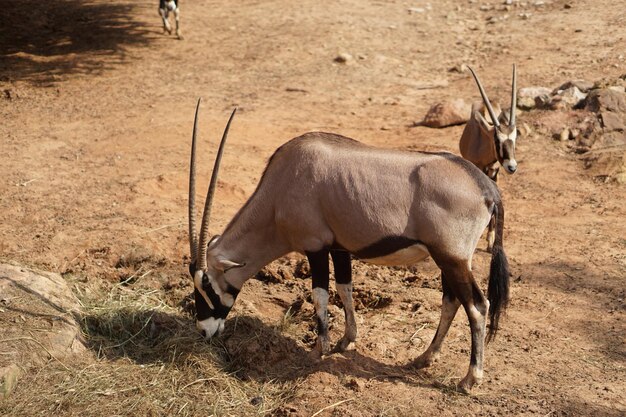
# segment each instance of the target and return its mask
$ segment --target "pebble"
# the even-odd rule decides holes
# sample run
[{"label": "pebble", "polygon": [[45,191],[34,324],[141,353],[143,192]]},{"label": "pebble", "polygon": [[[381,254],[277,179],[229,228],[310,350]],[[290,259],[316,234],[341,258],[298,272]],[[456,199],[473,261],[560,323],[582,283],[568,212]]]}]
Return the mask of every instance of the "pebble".
[{"label": "pebble", "polygon": [[336,58],[335,56],[334,62],[345,64],[347,64],[354,60],[351,54],[344,52],[342,53],[340,53]]}]

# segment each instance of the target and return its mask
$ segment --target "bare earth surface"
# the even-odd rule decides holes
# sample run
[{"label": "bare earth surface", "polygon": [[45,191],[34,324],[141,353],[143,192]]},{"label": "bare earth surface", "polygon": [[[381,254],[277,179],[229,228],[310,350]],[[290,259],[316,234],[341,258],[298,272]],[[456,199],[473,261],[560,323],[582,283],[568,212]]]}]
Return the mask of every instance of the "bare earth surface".
[{"label": "bare earth surface", "polygon": [[[492,98],[508,104],[511,63],[518,63],[518,86],[556,87],[571,79],[597,80],[626,74],[626,9],[606,0],[515,2],[507,12],[500,1],[394,1],[181,0],[184,41],[162,34],[155,1],[134,2],[118,0],[22,0],[2,5],[0,38],[0,259],[61,273],[80,298],[96,291],[111,291],[126,279],[127,297],[148,292],[163,301],[175,325],[193,335],[192,321],[185,299],[193,288],[187,274],[188,250],[186,223],[188,153],[195,100],[204,97],[200,121],[201,199],[222,129],[233,106],[239,106],[224,158],[211,228],[217,234],[252,193],[270,154],[286,140],[310,130],[333,131],[379,147],[457,152],[462,126],[439,130],[411,126],[436,101],[449,98],[477,99],[477,89],[468,74],[448,71],[462,62],[476,67]],[[326,407],[319,415],[354,416],[393,415],[454,415],[623,416],[626,411],[626,187],[599,181],[587,172],[576,154],[544,132],[542,110],[518,114],[533,130],[518,141],[518,173],[500,179],[506,211],[505,246],[512,269],[512,301],[497,339],[486,347],[485,381],[468,396],[453,390],[468,368],[470,339],[466,316],[459,312],[437,364],[419,372],[405,366],[425,349],[437,327],[441,297],[438,270],[430,260],[409,268],[384,268],[355,263],[359,335],[355,350],[314,361],[308,356],[314,340],[310,286],[298,254],[274,263],[262,278],[249,280],[238,300],[219,346],[221,371],[245,386],[260,386],[259,395],[211,412],[212,396],[232,394],[204,387],[202,372],[184,385],[173,372],[168,383],[179,391],[153,392],[148,380],[139,391],[116,386],[116,372],[162,378],[175,363],[166,353],[139,358],[132,355],[137,339],[124,344],[124,355],[113,357],[93,348],[79,355],[68,374],[53,361],[46,367],[30,370],[10,397],[0,404],[0,413],[16,415],[101,415],[124,414],[257,414],[309,416]],[[62,387],[69,377],[110,366],[109,389],[87,404]],[[474,259],[475,275],[484,283],[490,257],[482,240]],[[332,336],[336,341],[343,331],[343,312],[331,305]],[[198,403],[177,396],[185,390],[196,389]],[[353,56],[345,65],[333,59],[342,52]],[[277,387],[286,387],[288,394],[275,396]],[[124,408],[132,397],[135,409]]]}]

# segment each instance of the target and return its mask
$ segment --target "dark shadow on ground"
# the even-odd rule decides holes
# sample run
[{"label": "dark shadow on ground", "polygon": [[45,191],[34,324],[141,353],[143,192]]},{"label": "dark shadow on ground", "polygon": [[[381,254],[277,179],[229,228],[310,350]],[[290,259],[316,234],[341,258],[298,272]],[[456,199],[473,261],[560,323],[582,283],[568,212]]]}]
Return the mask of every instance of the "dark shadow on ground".
[{"label": "dark shadow on ground", "polygon": [[199,360],[212,360],[217,367],[241,380],[270,381],[284,382],[297,380],[316,372],[325,372],[337,375],[383,380],[401,381],[414,386],[444,389],[454,389],[434,381],[423,371],[416,370],[407,365],[388,365],[354,351],[332,355],[320,359],[306,347],[284,334],[278,327],[267,325],[257,318],[249,316],[236,316],[226,321],[224,334],[208,342],[202,339],[195,329],[191,318],[185,320],[178,316],[150,310],[141,312],[122,310],[106,316],[84,316],[81,321],[88,347],[98,354],[112,360],[126,358],[140,364],[171,363],[181,366]]},{"label": "dark shadow on ground", "polygon": [[[135,18],[138,6],[134,2],[120,3],[109,1],[65,0],[19,0],[17,1],[3,1],[0,9],[0,81],[14,81],[23,80],[43,84],[61,80],[65,75],[98,73],[111,66],[120,63],[125,57],[125,51],[130,46],[150,43],[151,33],[149,28]],[[157,7],[155,3],[155,19]]]}]

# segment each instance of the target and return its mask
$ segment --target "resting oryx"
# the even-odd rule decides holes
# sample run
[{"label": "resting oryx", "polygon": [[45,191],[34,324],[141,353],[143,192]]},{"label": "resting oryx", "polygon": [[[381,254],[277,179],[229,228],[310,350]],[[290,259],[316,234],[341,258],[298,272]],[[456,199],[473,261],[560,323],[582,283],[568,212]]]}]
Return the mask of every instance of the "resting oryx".
[{"label": "resting oryx", "polygon": [[[345,333],[333,351],[341,351],[356,340],[357,333],[351,283],[351,255],[368,262],[385,265],[410,265],[431,256],[442,271],[443,304],[439,326],[430,347],[413,362],[416,367],[428,367],[439,354],[442,342],[460,305],[465,309],[471,327],[471,354],[469,370],[458,387],[466,392],[482,380],[487,314],[490,318],[489,338],[497,333],[499,317],[507,305],[509,293],[509,276],[507,259],[503,249],[504,211],[497,185],[469,162],[449,153],[414,152],[374,148],[336,134],[316,132],[304,134],[287,142],[273,154],[254,193],[230,222],[221,236],[208,237],[210,212],[223,148],[234,112],[229,119],[218,151],[206,200],[199,239],[195,231],[195,161],[198,106],[193,131],[189,192],[189,235],[191,255],[190,272],[194,279],[197,327],[207,339],[223,331],[225,319],[244,283],[268,263],[292,251],[306,254],[312,270],[313,297],[318,325],[317,349],[322,354],[330,353],[327,312],[329,280],[329,254],[333,260],[337,291],[345,309]],[[472,257],[478,241],[493,215],[496,219],[497,231],[492,253],[487,299],[472,275]]]},{"label": "resting oryx", "polygon": [[175,17],[176,25],[176,36],[180,39],[182,39],[182,33],[180,29],[179,19],[180,17],[180,11],[178,5],[178,0],[159,0],[159,15],[161,16],[163,23],[163,32],[167,31],[170,35],[172,33],[172,29],[169,20],[169,12],[173,12]]},{"label": "resting oryx", "polygon": [[[513,174],[517,168],[517,163],[515,159],[515,145],[517,134],[515,117],[516,101],[516,67],[514,63],[512,81],[511,104],[510,113],[502,112],[497,103],[495,112],[479,79],[471,67],[469,68],[478,86],[483,102],[475,102],[472,106],[470,119],[466,125],[461,137],[459,145],[462,156],[473,163],[496,182],[499,169],[498,164],[502,165],[507,173]],[[485,108],[487,109],[491,123],[484,118]]]}]

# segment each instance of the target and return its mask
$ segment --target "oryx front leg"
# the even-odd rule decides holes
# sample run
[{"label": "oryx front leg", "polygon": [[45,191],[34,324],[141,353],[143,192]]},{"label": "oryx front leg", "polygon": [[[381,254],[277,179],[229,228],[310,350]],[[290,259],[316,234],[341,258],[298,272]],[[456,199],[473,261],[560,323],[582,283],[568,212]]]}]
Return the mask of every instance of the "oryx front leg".
[{"label": "oryx front leg", "polygon": [[336,287],[338,293],[344,307],[345,319],[345,334],[332,350],[335,352],[344,352],[351,344],[356,341],[357,333],[357,328],[352,293],[351,259],[349,252],[337,251],[332,251],[331,254],[333,261],[335,275]]},{"label": "oryx front leg", "polygon": [[420,368],[428,367],[437,360],[440,353],[442,343],[447,334],[460,305],[460,302],[453,293],[444,275],[442,273],[442,284],[443,292],[441,313],[439,325],[431,343],[427,349],[413,362],[413,366]]},{"label": "oryx front leg", "polygon": [[317,252],[311,253],[307,252],[307,255],[311,269],[312,275],[312,295],[318,328],[318,335],[316,345],[317,352],[321,355],[325,355],[330,353],[330,344],[328,332],[328,315],[327,310],[329,295],[328,291],[329,287],[329,251],[324,249]]},{"label": "oryx front leg", "polygon": [[180,13],[179,8],[177,8],[174,10],[174,14],[176,23],[176,35],[178,38],[179,39],[183,39],[182,32],[180,28]]},{"label": "oryx front leg", "polygon": [[163,30],[164,32],[168,32],[170,34],[172,33],[172,29],[169,22],[168,18],[169,14],[167,7],[165,8],[159,8],[159,13],[162,19],[163,23]]}]

